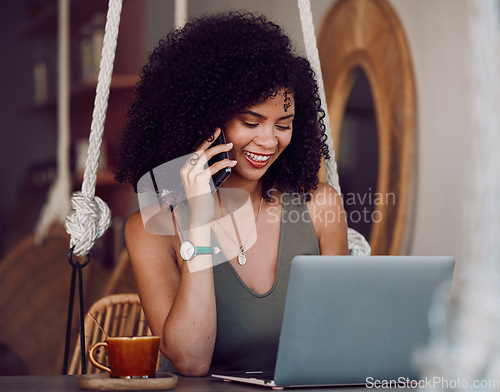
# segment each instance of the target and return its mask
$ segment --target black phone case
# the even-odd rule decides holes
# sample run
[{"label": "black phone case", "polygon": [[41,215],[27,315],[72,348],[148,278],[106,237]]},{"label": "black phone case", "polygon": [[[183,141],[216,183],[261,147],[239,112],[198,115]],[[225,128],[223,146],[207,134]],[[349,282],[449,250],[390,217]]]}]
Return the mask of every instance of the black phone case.
[{"label": "black phone case", "polygon": [[[212,178],[214,186],[213,192],[215,192],[231,173],[231,168],[227,167],[227,168],[221,170],[213,175]],[[217,154],[208,161],[208,167],[217,162],[228,158],[228,152],[223,152],[218,154]],[[219,144],[226,144],[224,133],[222,130],[220,134],[212,144],[211,147],[215,146]]]}]

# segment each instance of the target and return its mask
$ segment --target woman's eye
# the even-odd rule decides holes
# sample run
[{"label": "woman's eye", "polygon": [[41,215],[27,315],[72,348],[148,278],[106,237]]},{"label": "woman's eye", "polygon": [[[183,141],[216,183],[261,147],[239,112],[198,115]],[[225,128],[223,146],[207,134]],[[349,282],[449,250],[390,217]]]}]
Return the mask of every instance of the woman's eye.
[{"label": "woman's eye", "polygon": [[290,130],[291,128],[291,126],[276,125],[277,128],[281,130]]},{"label": "woman's eye", "polygon": [[260,124],[256,123],[250,123],[243,121],[243,124],[248,127],[250,128],[254,128],[258,126]]}]

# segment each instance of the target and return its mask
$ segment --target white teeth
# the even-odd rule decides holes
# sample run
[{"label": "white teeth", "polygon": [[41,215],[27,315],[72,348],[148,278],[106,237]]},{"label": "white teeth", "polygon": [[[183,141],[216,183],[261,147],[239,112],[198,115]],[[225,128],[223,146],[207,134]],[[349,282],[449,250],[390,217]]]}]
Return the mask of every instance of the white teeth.
[{"label": "white teeth", "polygon": [[259,162],[267,161],[271,156],[272,155],[258,155],[245,151],[245,154],[251,158],[253,160]]}]

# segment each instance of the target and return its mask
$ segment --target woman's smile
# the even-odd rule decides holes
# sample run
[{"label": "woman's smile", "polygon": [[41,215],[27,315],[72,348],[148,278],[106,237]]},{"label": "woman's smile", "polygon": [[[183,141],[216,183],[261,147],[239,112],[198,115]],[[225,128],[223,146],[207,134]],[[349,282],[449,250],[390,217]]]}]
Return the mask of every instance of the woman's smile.
[{"label": "woman's smile", "polygon": [[254,153],[248,151],[244,151],[245,156],[248,162],[255,167],[260,168],[261,168],[267,165],[270,160],[270,158],[275,154],[268,154],[266,155]]},{"label": "woman's smile", "polygon": [[233,148],[229,151],[230,159],[238,161],[232,169],[232,173],[228,180],[234,180],[239,177],[249,180],[259,180],[289,144],[292,136],[292,126],[294,115],[294,102],[292,93],[281,88],[277,94],[256,105],[244,109],[230,118],[226,125],[225,131],[226,141],[233,143]]}]

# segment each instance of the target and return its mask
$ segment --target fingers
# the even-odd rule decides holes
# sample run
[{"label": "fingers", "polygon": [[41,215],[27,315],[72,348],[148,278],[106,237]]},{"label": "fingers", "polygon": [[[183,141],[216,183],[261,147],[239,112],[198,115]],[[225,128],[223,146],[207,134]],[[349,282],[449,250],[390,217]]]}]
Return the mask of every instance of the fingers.
[{"label": "fingers", "polygon": [[192,191],[196,193],[195,189],[200,187],[204,188],[209,185],[210,176],[225,168],[235,166],[236,162],[229,159],[223,159],[211,165],[211,167],[207,167],[207,164],[210,159],[216,155],[224,152],[228,152],[232,149],[233,145],[232,143],[222,144],[217,144],[211,147],[210,146],[216,138],[220,135],[221,130],[219,127],[209,139],[205,140],[198,148],[195,152],[186,157],[186,162],[180,172],[185,188],[191,188]]},{"label": "fingers", "polygon": [[215,132],[207,139],[203,141],[197,149],[196,151],[204,151],[208,149],[208,148],[220,134],[221,132],[221,128],[217,128]]},{"label": "fingers", "polygon": [[229,142],[231,143],[224,144],[220,144],[205,150],[204,154],[205,154],[207,161],[211,159],[214,156],[220,153],[224,152],[228,152],[232,149],[233,145],[233,143]]},{"label": "fingers", "polygon": [[186,162],[181,170],[181,174],[186,174],[192,171],[198,172],[204,168],[208,161],[206,156],[203,151],[196,151],[186,157]]},{"label": "fingers", "polygon": [[206,164],[206,162],[216,155],[223,152],[229,152],[233,146],[233,143],[219,144],[210,147],[216,138],[220,135],[221,129],[217,127],[217,129],[208,139],[204,141],[188,159],[188,163],[192,166],[199,166],[196,164],[201,163]]},{"label": "fingers", "polygon": [[188,157],[185,166],[184,164],[184,169],[189,171],[196,168],[200,171],[211,158],[220,153],[225,152],[229,152],[233,146],[232,142],[225,144],[217,145],[209,149],[204,151],[198,150],[194,152]]},{"label": "fingers", "polygon": [[[193,182],[197,177],[201,179],[207,179],[219,171],[225,168],[229,167],[233,167],[237,164],[237,160],[224,159],[216,162],[210,166],[211,167],[206,168],[207,161],[210,159],[208,151],[200,156],[198,153],[193,153],[190,157],[187,162],[181,170],[181,174],[185,177],[190,177]],[[215,151],[212,156],[222,151]]]},{"label": "fingers", "polygon": [[215,163],[211,166],[209,168],[210,174],[213,175],[223,169],[229,167],[233,167],[236,165],[237,161],[233,160],[225,159]]}]

